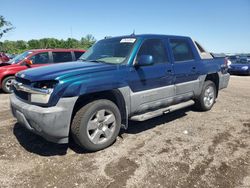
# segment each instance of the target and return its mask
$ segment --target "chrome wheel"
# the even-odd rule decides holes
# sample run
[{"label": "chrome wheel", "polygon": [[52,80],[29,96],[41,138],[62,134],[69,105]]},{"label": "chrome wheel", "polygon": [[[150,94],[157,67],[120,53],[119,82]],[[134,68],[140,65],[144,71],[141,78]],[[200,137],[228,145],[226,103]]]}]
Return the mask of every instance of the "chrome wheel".
[{"label": "chrome wheel", "polygon": [[203,101],[204,101],[204,105],[209,108],[210,107],[213,105],[215,98],[215,92],[214,87],[210,86],[208,86],[205,91]]},{"label": "chrome wheel", "polygon": [[87,126],[87,133],[89,138],[92,143],[97,144],[102,144],[109,140],[112,136],[114,134],[116,123],[115,115],[110,111],[105,109],[104,109],[97,111],[89,120]]},{"label": "chrome wheel", "polygon": [[12,83],[14,80],[14,78],[13,77],[10,77],[6,78],[3,82],[3,90],[8,93],[12,92],[11,87]]},{"label": "chrome wheel", "polygon": [[6,87],[9,91],[13,80],[11,79],[7,81],[6,83]]}]

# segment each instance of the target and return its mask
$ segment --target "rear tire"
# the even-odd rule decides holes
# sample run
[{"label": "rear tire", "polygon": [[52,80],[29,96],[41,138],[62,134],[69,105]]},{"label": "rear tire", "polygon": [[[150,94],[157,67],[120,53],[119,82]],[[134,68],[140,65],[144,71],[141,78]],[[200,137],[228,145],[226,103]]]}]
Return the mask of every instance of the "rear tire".
[{"label": "rear tire", "polygon": [[213,81],[207,80],[204,84],[202,90],[202,91],[200,95],[196,100],[196,107],[197,109],[202,111],[206,111],[210,110],[213,106],[215,102],[216,96],[217,90],[216,92],[216,87]]},{"label": "rear tire", "polygon": [[89,103],[82,107],[75,115],[72,122],[71,129],[72,136],[75,142],[83,148],[89,151],[96,151],[101,150],[111,145],[115,140],[119,133],[121,126],[121,116],[118,107],[112,102],[108,100],[104,99],[100,99]]},{"label": "rear tire", "polygon": [[10,77],[6,77],[2,82],[2,90],[6,93],[12,93],[13,91],[11,88],[11,84],[15,78],[14,76],[8,76]]}]

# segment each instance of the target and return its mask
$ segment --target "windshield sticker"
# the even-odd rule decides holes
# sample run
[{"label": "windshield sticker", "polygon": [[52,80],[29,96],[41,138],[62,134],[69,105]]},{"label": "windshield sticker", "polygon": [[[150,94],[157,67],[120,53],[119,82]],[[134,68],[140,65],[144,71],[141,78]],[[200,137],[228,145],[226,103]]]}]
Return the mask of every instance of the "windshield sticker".
[{"label": "windshield sticker", "polygon": [[137,40],[134,38],[125,38],[121,39],[120,43],[133,43]]}]

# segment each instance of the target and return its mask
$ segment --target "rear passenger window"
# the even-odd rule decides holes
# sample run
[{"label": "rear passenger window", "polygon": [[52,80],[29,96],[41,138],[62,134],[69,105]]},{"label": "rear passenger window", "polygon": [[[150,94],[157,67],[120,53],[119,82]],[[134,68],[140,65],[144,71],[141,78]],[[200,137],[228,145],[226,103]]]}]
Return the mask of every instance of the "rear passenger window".
[{"label": "rear passenger window", "polygon": [[181,39],[172,39],[170,40],[170,44],[173,54],[175,62],[176,61],[184,61],[193,60],[194,58],[194,57],[190,44],[189,45],[188,41]]},{"label": "rear passenger window", "polygon": [[32,64],[48,64],[49,62],[49,57],[48,52],[43,52],[45,53],[40,53],[36,54],[29,59],[32,61]]},{"label": "rear passenger window", "polygon": [[166,52],[164,44],[161,39],[149,39],[145,41],[144,41],[137,55],[137,61],[138,61],[141,55],[152,55],[154,60],[154,63],[163,63],[168,62],[168,58]]},{"label": "rear passenger window", "polygon": [[53,58],[54,63],[67,62],[72,61],[72,57],[71,52],[52,52]]},{"label": "rear passenger window", "polygon": [[75,51],[74,54],[75,52],[75,56],[76,60],[80,58],[79,57],[85,52],[81,52]]}]

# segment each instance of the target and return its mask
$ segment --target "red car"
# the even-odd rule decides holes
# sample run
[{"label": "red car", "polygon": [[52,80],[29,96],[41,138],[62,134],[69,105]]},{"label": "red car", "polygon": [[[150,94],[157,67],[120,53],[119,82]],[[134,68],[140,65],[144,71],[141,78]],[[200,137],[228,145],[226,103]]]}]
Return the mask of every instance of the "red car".
[{"label": "red car", "polygon": [[0,89],[7,93],[11,93],[11,84],[17,72],[30,68],[42,66],[47,65],[54,63],[66,62],[75,61],[85,52],[84,50],[74,49],[35,49],[37,50],[32,50],[26,51],[7,62],[5,63],[1,63],[0,66]]},{"label": "red car", "polygon": [[8,56],[7,56],[2,52],[0,52],[0,64],[3,63],[10,61],[9,60]]}]

